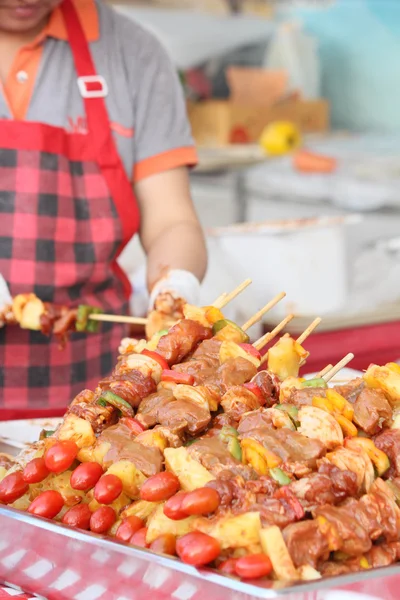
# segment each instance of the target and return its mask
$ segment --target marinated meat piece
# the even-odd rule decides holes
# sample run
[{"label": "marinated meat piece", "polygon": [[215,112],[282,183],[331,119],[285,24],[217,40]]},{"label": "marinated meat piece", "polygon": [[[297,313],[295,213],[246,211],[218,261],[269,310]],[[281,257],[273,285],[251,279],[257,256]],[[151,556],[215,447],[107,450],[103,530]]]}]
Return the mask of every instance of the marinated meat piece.
[{"label": "marinated meat piece", "polygon": [[319,473],[314,473],[309,476],[290,484],[289,487],[300,501],[304,509],[309,512],[313,511],[319,505],[330,504],[334,505],[338,504],[347,497],[356,495],[358,490],[357,485],[357,479],[355,474],[349,471],[343,471],[332,465],[320,465]]},{"label": "marinated meat piece", "polygon": [[158,410],[157,417],[159,424],[168,428],[175,433],[187,432],[193,435],[195,435],[206,429],[211,420],[211,415],[209,411],[191,400],[185,400],[181,399],[177,400],[174,399],[168,403],[160,405]]},{"label": "marinated meat piece", "polygon": [[377,568],[381,567],[388,566],[398,561],[400,557],[400,542],[393,542],[391,543],[385,543],[374,546],[371,549],[365,556],[371,568]]},{"label": "marinated meat piece", "polygon": [[136,417],[146,428],[154,427],[158,422],[158,411],[161,406],[175,400],[172,391],[168,389],[163,388],[147,397],[140,403]]},{"label": "marinated meat piece", "polygon": [[345,563],[341,563],[330,561],[328,561],[318,566],[319,571],[323,577],[334,577],[347,574],[361,570],[361,567],[355,568],[356,566]]},{"label": "marinated meat piece", "polygon": [[219,356],[220,349],[222,342],[213,338],[213,339],[206,340],[197,347],[193,353],[191,360],[201,360],[210,368],[216,368],[220,365]]},{"label": "marinated meat piece", "polygon": [[355,403],[358,396],[365,387],[365,381],[361,378],[357,378],[344,385],[333,386],[335,390],[344,397],[351,403]]},{"label": "marinated meat piece", "polygon": [[375,435],[379,433],[383,426],[389,426],[392,419],[393,413],[392,409],[384,393],[380,390],[369,389],[367,388],[361,391],[354,404],[354,422],[365,432],[370,435]]},{"label": "marinated meat piece", "polygon": [[183,399],[178,400],[173,396],[173,392],[167,389],[161,389],[147,398],[140,404],[136,419],[148,428],[158,424],[168,428],[174,433],[183,433],[186,431],[194,435],[205,429],[210,422],[211,418],[210,412],[206,409],[192,401]]},{"label": "marinated meat piece", "polygon": [[360,500],[359,505],[360,511],[357,511],[356,517],[363,525],[367,530],[370,537],[374,540],[382,537],[388,542],[398,541],[400,534],[400,510],[397,506],[393,496],[390,490],[383,481],[378,479],[373,485],[369,493],[363,496]]},{"label": "marinated meat piece", "polygon": [[293,388],[289,396],[286,401],[287,402],[301,408],[301,406],[309,405],[310,406],[312,405],[312,401],[315,396],[322,397],[326,396],[326,388],[309,388],[301,389]]},{"label": "marinated meat piece", "polygon": [[260,512],[260,516],[263,527],[277,526],[281,529],[283,529],[292,523],[298,521],[298,519],[295,512],[290,505],[282,499],[270,498],[266,496],[259,496],[257,498],[257,502],[253,505],[248,507],[247,510]]},{"label": "marinated meat piece", "polygon": [[228,474],[229,479],[223,479],[219,478],[206,484],[206,487],[210,487],[218,492],[221,502],[220,507],[226,507],[231,505],[233,501],[234,497],[234,485],[230,478],[230,474]]},{"label": "marinated meat piece", "polygon": [[123,460],[131,461],[142,473],[148,477],[161,471],[163,464],[163,456],[158,447],[149,447],[134,441],[134,436],[128,427],[120,423],[108,428],[99,436],[96,446],[107,442],[110,446],[103,460],[103,466],[106,469],[114,463]]},{"label": "marinated meat piece", "polygon": [[225,413],[222,413],[213,418],[213,429],[216,430],[220,430],[223,426],[228,426],[236,428],[237,424],[237,422],[229,415]]},{"label": "marinated meat piece", "polygon": [[66,415],[71,413],[87,421],[91,424],[94,433],[100,433],[105,428],[115,423],[117,419],[117,411],[111,406],[104,407],[96,403],[98,396],[93,392],[89,390],[84,390],[77,395],[68,408]]},{"label": "marinated meat piece", "polygon": [[221,401],[221,405],[227,415],[237,422],[245,413],[259,409],[260,407],[259,399],[253,393],[242,386],[237,385],[230,388],[224,395]]},{"label": "marinated meat piece", "polygon": [[297,568],[306,564],[316,568],[319,560],[327,560],[330,553],[327,537],[322,532],[317,521],[312,520],[294,523],[286,527],[283,531],[283,536],[294,564]]},{"label": "marinated meat piece", "polygon": [[143,399],[156,391],[157,386],[152,377],[145,377],[140,371],[132,369],[132,370],[119,373],[118,370],[109,377],[100,382],[98,388],[102,391],[110,391],[127,401],[133,408],[137,408]]},{"label": "marinated meat piece", "polygon": [[280,464],[280,468],[287,474],[291,474],[298,479],[306,476],[312,473],[312,468],[301,462],[284,462]]},{"label": "marinated meat piece", "polygon": [[224,472],[226,477],[228,470],[232,477],[239,475],[245,479],[255,478],[257,476],[251,468],[243,464],[232,455],[228,449],[227,445],[222,442],[217,436],[205,437],[199,439],[188,447],[189,454],[199,462],[216,477]]},{"label": "marinated meat piece", "polygon": [[272,498],[274,494],[279,488],[279,484],[274,480],[270,477],[266,476],[260,476],[258,480],[253,481],[249,481],[245,483],[245,489],[250,491],[258,495],[261,495]]},{"label": "marinated meat piece", "polygon": [[322,457],[325,453],[325,447],[319,440],[313,439],[309,439],[294,431],[287,429],[280,429],[274,430],[272,429],[260,428],[241,436],[241,438],[250,437],[258,441],[267,449],[281,458],[285,462],[303,462],[307,467],[315,468],[317,459]]},{"label": "marinated meat piece", "polygon": [[168,363],[173,364],[181,362],[186,356],[192,352],[199,342],[206,340],[212,337],[212,332],[211,328],[207,328],[195,321],[183,319],[169,330],[169,333],[161,337],[157,346],[157,352],[163,356]]},{"label": "marinated meat piece", "polygon": [[359,524],[353,511],[346,507],[338,507],[326,505],[316,509],[314,513],[316,517],[324,517],[335,530],[339,541],[339,547],[335,549],[342,551],[350,556],[359,556],[370,550],[372,544],[367,531]]},{"label": "marinated meat piece", "polygon": [[201,385],[205,386],[221,396],[233,386],[240,386],[252,379],[257,372],[256,367],[249,361],[241,357],[230,360],[221,365],[214,367],[209,367],[203,358],[193,359],[181,364],[173,366],[173,370],[190,374],[194,377],[196,385]]},{"label": "marinated meat piece", "polygon": [[272,422],[272,414],[268,412],[263,408],[258,408],[260,409],[244,414],[241,418],[238,426],[238,430],[240,434],[244,434],[251,431],[255,429],[265,428],[274,428]]},{"label": "marinated meat piece", "polygon": [[385,477],[388,478],[400,476],[400,430],[396,429],[391,429],[383,432],[374,438],[375,446],[387,454],[390,460],[390,469],[385,473]]},{"label": "marinated meat piece", "polygon": [[261,391],[266,402],[266,406],[270,407],[279,402],[279,387],[280,389],[279,381],[277,377],[271,373],[267,371],[261,371],[254,377],[253,382],[257,384]]}]

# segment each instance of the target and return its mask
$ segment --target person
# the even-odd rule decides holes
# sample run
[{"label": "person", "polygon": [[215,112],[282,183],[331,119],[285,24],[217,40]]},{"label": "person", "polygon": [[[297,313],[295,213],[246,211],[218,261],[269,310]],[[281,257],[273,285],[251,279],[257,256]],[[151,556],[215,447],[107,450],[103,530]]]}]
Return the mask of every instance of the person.
[{"label": "person", "polygon": [[[108,313],[127,314],[131,289],[127,278],[118,265],[117,258],[132,236],[138,233],[147,257],[147,283],[153,308],[160,294],[169,293],[173,313],[175,300],[182,298],[195,304],[206,267],[206,250],[203,234],[191,200],[188,169],[197,163],[179,77],[161,46],[150,33],[97,0],[0,0],[0,269],[12,298],[21,293],[35,293],[42,301],[71,306],[86,304],[98,306]],[[99,334],[74,333],[63,352],[59,350],[57,341],[40,333],[11,326],[0,329],[0,416],[57,414],[84,388],[94,389],[101,378],[111,373],[121,338],[127,334],[122,325],[102,324]]]}]

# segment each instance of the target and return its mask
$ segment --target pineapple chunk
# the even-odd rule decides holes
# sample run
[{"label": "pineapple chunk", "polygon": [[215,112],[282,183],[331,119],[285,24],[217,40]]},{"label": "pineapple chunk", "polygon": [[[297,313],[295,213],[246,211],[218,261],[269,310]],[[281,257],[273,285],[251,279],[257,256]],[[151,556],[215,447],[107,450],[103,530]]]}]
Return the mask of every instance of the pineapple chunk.
[{"label": "pineapple chunk", "polygon": [[73,506],[81,502],[86,494],[83,491],[75,490],[70,486],[70,479],[72,471],[66,471],[57,475],[51,474],[40,483],[31,485],[29,493],[31,501],[44,491],[51,490],[57,490],[62,496],[66,505],[69,507]]},{"label": "pineapple chunk", "polygon": [[164,503],[158,506],[149,518],[147,524],[148,529],[146,538],[146,542],[150,544],[161,535],[166,534],[171,534],[177,537],[182,536],[192,531],[193,531],[193,523],[196,517],[191,517],[177,521],[170,519],[163,513]]},{"label": "pineapple chunk", "polygon": [[396,371],[388,366],[383,366],[371,365],[366,372],[363,377],[368,387],[382,390],[385,394],[392,407],[395,406],[400,405],[400,373]]},{"label": "pineapple chunk", "polygon": [[208,395],[206,388],[202,386],[195,387],[190,385],[183,384],[179,384],[174,388],[173,393],[174,397],[178,400],[189,400],[205,409],[206,410],[210,410],[208,400]]},{"label": "pineapple chunk", "polygon": [[268,352],[268,370],[273,373],[282,381],[290,377],[298,378],[301,362],[307,358],[308,354],[301,345],[297,343],[294,339],[290,337],[282,337]]},{"label": "pineapple chunk", "polygon": [[20,323],[21,328],[26,329],[40,331],[41,327],[41,323],[40,318],[45,312],[45,308],[43,303],[40,299],[35,297],[35,298],[29,300],[22,309],[22,313]]},{"label": "pineapple chunk", "polygon": [[235,516],[228,514],[212,520],[202,517],[196,518],[194,525],[195,530],[205,533],[215,538],[221,543],[221,550],[239,548],[249,548],[260,543],[261,520],[259,512],[250,512]]},{"label": "pineapple chunk", "polygon": [[183,310],[184,318],[191,320],[196,321],[205,327],[210,327],[210,323],[206,317],[206,310],[207,309],[188,304],[184,304]]},{"label": "pineapple chunk", "polygon": [[272,526],[261,530],[260,533],[261,544],[264,552],[270,558],[274,572],[278,579],[282,581],[295,581],[299,579],[299,574],[295,567],[287,547],[280,529],[276,526]]},{"label": "pineapple chunk", "polygon": [[93,446],[96,442],[96,438],[90,423],[84,419],[80,418],[73,414],[68,414],[59,428],[57,432],[57,438],[60,440],[70,440],[75,442],[80,449]]},{"label": "pineapple chunk", "polygon": [[298,573],[301,580],[304,581],[310,581],[320,579],[322,577],[320,573],[310,565],[303,565],[298,569]]},{"label": "pineapple chunk", "polygon": [[187,449],[183,447],[179,448],[167,448],[164,452],[165,461],[167,469],[174,473],[179,479],[182,489],[187,492],[203,487],[209,482],[215,480],[215,477],[197,461],[191,457]]},{"label": "pineapple chunk", "polygon": [[5,467],[1,466],[0,469],[0,482],[2,481],[7,474],[7,469]]},{"label": "pineapple chunk", "polygon": [[138,500],[130,505],[122,512],[121,517],[122,519],[126,518],[130,516],[136,516],[145,521],[149,518],[154,511],[159,505],[159,503],[145,501],[143,500]]},{"label": "pineapple chunk", "polygon": [[135,441],[149,447],[158,447],[162,453],[168,446],[168,441],[165,435],[162,431],[158,430],[148,430],[139,434],[136,437]]},{"label": "pineapple chunk", "polygon": [[19,294],[13,298],[12,309],[14,316],[18,323],[21,323],[22,317],[23,308],[24,308],[28,301],[34,300],[37,297],[33,294]]},{"label": "pineapple chunk", "polygon": [[139,489],[146,479],[142,472],[137,469],[134,464],[127,460],[122,460],[111,465],[107,471],[107,474],[112,474],[117,476],[122,481],[123,487],[123,492],[132,499],[137,497],[139,494]]},{"label": "pineapple chunk", "polygon": [[102,465],[105,457],[111,448],[111,444],[108,442],[101,442],[97,441],[95,445],[91,447],[87,448],[82,448],[79,452],[77,457],[79,461],[84,462],[97,462]]}]

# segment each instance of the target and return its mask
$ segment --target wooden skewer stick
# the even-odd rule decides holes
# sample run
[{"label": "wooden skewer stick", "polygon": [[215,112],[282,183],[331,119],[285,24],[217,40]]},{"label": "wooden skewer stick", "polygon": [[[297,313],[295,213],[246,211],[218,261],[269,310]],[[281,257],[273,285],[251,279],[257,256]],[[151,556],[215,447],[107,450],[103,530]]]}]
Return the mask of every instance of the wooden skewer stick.
[{"label": "wooden skewer stick", "polygon": [[235,298],[243,291],[252,283],[252,279],[247,279],[231,292],[225,296],[223,300],[217,303],[219,304],[214,304],[215,307],[221,309],[223,308]]},{"label": "wooden skewer stick", "polygon": [[261,320],[263,316],[277,304],[286,296],[286,292],[282,292],[279,294],[269,302],[260,310],[256,313],[242,326],[242,330],[246,331],[255,324]]},{"label": "wooden skewer stick", "polygon": [[95,314],[94,314],[90,314],[88,318],[95,321],[109,322],[120,323],[132,324],[143,325],[147,324],[148,320],[147,318],[143,318],[120,315]]},{"label": "wooden skewer stick", "polygon": [[350,353],[349,353],[340,361],[329,371],[325,374],[323,378],[324,378],[326,382],[330,381],[338,372],[354,359],[354,354]]},{"label": "wooden skewer stick", "polygon": [[290,314],[270,332],[267,333],[254,343],[253,346],[258,350],[260,350],[282,331],[287,324],[294,318],[294,314]]},{"label": "wooden skewer stick", "polygon": [[323,378],[333,367],[333,365],[332,364],[328,364],[323,370],[318,373],[317,377],[319,378]]},{"label": "wooden skewer stick", "polygon": [[309,336],[318,326],[321,323],[322,319],[318,317],[309,325],[296,341],[301,345]]},{"label": "wooden skewer stick", "polygon": [[227,292],[225,292],[219,296],[212,304],[211,306],[218,307],[220,303],[224,301],[227,295],[228,295]]}]

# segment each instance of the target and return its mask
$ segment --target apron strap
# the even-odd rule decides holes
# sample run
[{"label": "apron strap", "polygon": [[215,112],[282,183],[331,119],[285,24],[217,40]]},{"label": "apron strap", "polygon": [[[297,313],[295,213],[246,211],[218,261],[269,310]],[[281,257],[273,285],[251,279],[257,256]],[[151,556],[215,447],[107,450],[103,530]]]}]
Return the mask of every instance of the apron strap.
[{"label": "apron strap", "polygon": [[[99,84],[103,87],[102,92],[107,92],[107,84],[104,79],[98,76],[82,26],[74,6],[71,0],[63,0],[61,7],[68,34],[68,39],[78,76],[78,84],[83,96],[87,120],[88,138],[88,144],[92,146],[93,153],[107,183],[109,190],[117,209],[121,224],[123,241],[117,252],[116,259],[135,233],[139,230],[140,214],[136,198],[117,149],[111,129],[109,117],[103,93],[97,93]],[[127,296],[131,295],[131,287],[129,281],[115,261],[114,268],[123,281]],[[97,82],[97,90],[93,86]],[[89,90],[88,94],[82,92]]]}]

